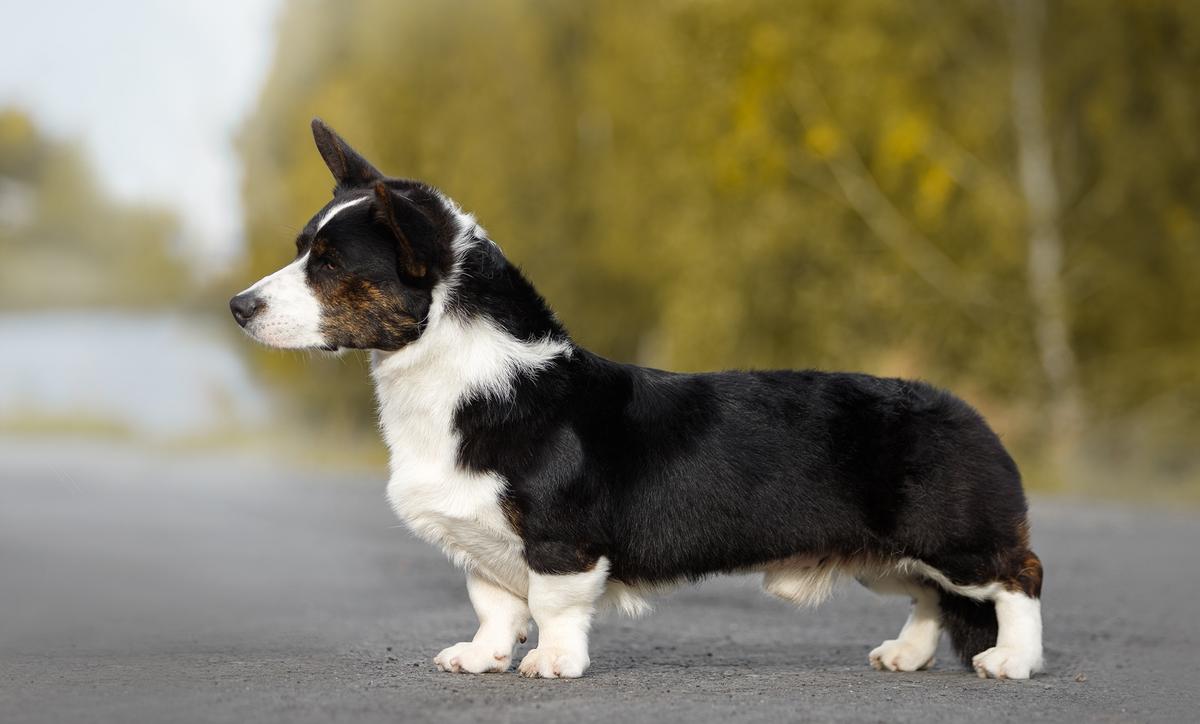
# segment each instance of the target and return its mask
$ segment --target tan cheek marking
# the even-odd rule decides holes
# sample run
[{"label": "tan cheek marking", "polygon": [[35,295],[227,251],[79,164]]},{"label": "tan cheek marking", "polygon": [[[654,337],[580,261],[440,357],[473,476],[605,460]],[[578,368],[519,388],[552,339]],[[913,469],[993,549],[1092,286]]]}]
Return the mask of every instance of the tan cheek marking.
[{"label": "tan cheek marking", "polygon": [[416,321],[401,304],[400,300],[389,296],[375,285],[363,279],[348,279],[318,291],[324,310],[322,326],[336,341],[349,342],[359,345],[368,346],[379,343],[394,343],[404,339],[417,325]]}]

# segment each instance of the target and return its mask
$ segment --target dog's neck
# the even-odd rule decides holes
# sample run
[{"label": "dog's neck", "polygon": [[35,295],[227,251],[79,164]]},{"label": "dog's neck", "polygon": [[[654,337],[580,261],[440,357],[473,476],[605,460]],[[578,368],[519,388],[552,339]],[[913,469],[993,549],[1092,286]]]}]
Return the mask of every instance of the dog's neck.
[{"label": "dog's neck", "polygon": [[444,292],[444,298],[434,301],[430,322],[438,311],[448,315],[457,314],[465,318],[486,317],[515,339],[529,341],[548,338],[570,343],[568,334],[535,288],[503,254],[497,245],[486,238],[477,225],[454,242],[453,266],[439,286]]},{"label": "dog's neck", "polygon": [[393,470],[411,456],[454,454],[444,449],[446,436],[454,427],[454,414],[465,401],[483,396],[503,404],[513,393],[513,382],[521,375],[534,374],[571,357],[576,351],[569,337],[534,289],[489,241],[474,238],[470,246],[456,254],[456,268],[434,289],[430,315],[422,336],[400,351],[372,353],[372,369],[384,437],[392,453]]}]

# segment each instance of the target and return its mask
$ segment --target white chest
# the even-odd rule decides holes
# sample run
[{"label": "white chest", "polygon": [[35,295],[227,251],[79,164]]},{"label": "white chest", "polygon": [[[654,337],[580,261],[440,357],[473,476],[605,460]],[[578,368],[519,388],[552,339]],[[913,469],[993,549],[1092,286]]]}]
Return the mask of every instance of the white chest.
[{"label": "white chest", "polygon": [[465,569],[478,571],[521,596],[527,591],[528,570],[524,560],[522,541],[511,528],[500,504],[502,481],[491,475],[469,473],[438,461],[420,460],[414,455],[405,455],[403,461],[396,461],[393,452],[393,471],[387,490],[389,500],[396,513],[417,536],[441,548],[455,564]]},{"label": "white chest", "polygon": [[414,345],[389,355],[377,353],[372,365],[384,437],[391,453],[388,498],[394,510],[416,535],[442,548],[457,565],[480,572],[522,596],[528,588],[528,570],[523,557],[523,543],[506,518],[501,505],[505,482],[494,474],[465,471],[456,463],[460,439],[454,430],[454,413],[461,401],[471,394],[507,395],[511,390],[511,379],[518,369],[540,365],[561,351],[518,342],[488,324],[441,318]]}]

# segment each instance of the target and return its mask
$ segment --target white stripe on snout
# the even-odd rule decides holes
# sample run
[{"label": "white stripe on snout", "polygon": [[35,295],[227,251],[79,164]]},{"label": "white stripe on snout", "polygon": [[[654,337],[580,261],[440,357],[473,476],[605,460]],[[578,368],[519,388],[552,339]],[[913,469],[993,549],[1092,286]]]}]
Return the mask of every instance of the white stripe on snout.
[{"label": "white stripe on snout", "polygon": [[318,231],[331,220],[337,214],[343,210],[361,203],[368,200],[369,197],[364,196],[337,205],[331,208],[323,214],[318,223],[316,231]]},{"label": "white stripe on snout", "polygon": [[261,292],[265,286],[277,282],[282,278],[293,277],[302,272],[305,268],[310,254],[306,252],[303,256],[295,260],[286,266],[267,276],[261,279],[243,292],[240,294],[247,294],[251,292]]}]

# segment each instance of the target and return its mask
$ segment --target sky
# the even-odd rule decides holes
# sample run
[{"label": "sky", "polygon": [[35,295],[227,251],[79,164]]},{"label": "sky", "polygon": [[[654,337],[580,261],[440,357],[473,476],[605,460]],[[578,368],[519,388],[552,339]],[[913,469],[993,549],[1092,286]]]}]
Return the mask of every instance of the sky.
[{"label": "sky", "polygon": [[216,269],[233,259],[241,248],[240,168],[232,138],[246,114],[252,109],[272,59],[275,21],[282,0],[44,0],[35,3],[4,0],[0,13],[6,27],[0,47],[0,107],[15,105],[31,113],[42,129],[57,138],[80,140],[102,182],[116,198],[165,204],[181,213],[191,251]]}]

